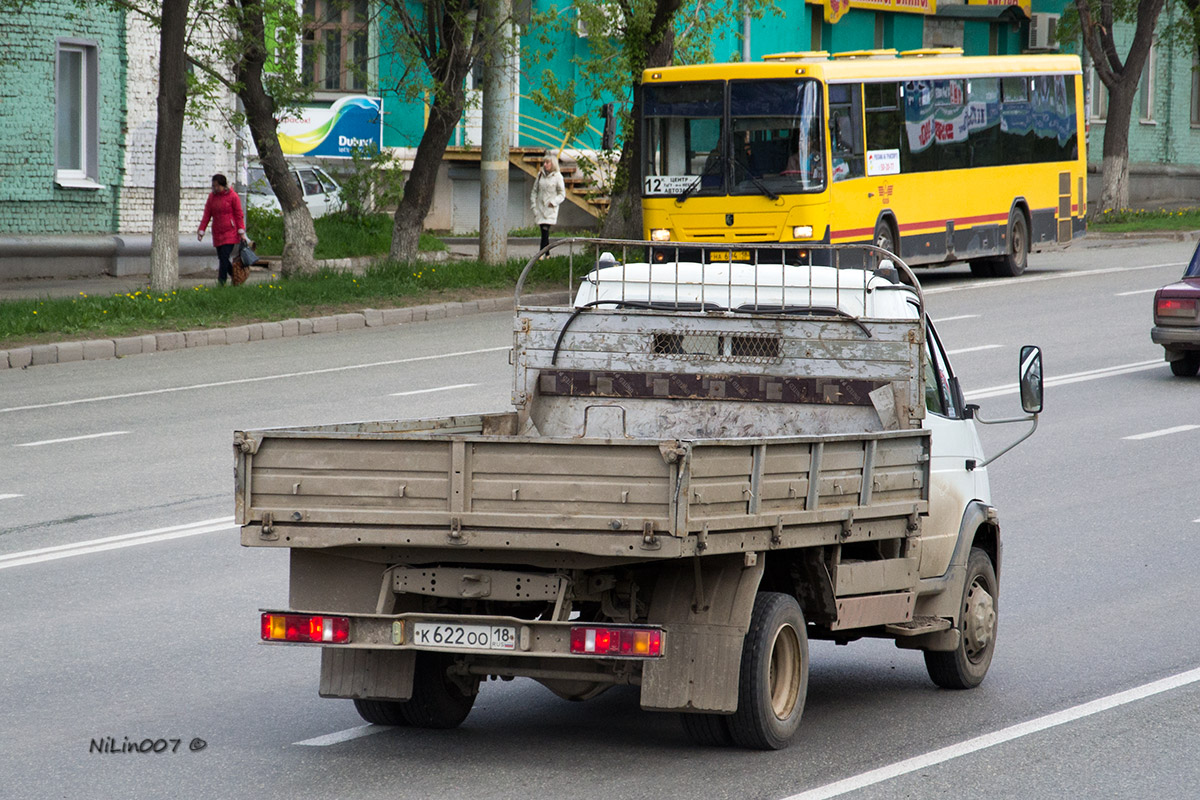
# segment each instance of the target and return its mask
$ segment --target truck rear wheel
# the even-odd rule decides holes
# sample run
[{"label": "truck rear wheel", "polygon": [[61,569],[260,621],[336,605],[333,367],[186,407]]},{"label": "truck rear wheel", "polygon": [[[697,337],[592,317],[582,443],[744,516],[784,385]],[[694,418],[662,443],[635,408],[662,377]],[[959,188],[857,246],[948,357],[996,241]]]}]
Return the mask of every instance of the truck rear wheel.
[{"label": "truck rear wheel", "polygon": [[452,663],[452,657],[440,653],[418,652],[416,658],[412,698],[401,705],[401,710],[408,723],[414,727],[444,729],[455,728],[464,721],[473,706],[475,695],[466,693],[448,676],[447,669]]},{"label": "truck rear wheel", "polygon": [[363,720],[374,724],[392,726],[406,726],[408,722],[402,710],[408,701],[390,701],[354,699],[355,709]]},{"label": "truck rear wheel", "polygon": [[727,721],[733,741],[742,747],[765,750],[777,750],[786,747],[799,725],[806,697],[809,670],[807,633],[803,614],[795,598],[782,593],[760,592],[756,597],[749,630],[743,643],[737,711]]},{"label": "truck rear wheel", "polygon": [[972,548],[968,561],[959,626],[960,640],[955,650],[946,652],[925,651],[924,655],[928,674],[935,684],[945,689],[967,689],[977,687],[985,677],[994,653],[998,616],[998,585],[992,561],[986,552],[979,548]]},{"label": "truck rear wheel", "polygon": [[715,747],[726,747],[733,744],[733,740],[728,723],[730,718],[726,715],[707,713],[681,713],[680,717],[685,734],[690,741],[697,745]]}]

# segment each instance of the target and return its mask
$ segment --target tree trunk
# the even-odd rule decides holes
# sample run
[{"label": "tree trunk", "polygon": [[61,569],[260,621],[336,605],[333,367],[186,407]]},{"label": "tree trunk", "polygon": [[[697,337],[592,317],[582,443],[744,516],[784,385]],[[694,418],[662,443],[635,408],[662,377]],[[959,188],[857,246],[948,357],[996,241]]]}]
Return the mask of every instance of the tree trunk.
[{"label": "tree trunk", "polygon": [[674,28],[672,22],[681,0],[659,0],[649,31],[644,64],[634,64],[632,79],[632,105],[614,180],[609,211],[602,222],[600,232],[601,237],[639,240],[644,239],[641,202],[642,198],[640,177],[642,166],[642,148],[640,123],[644,96],[641,74],[642,69],[671,65],[674,55]]},{"label": "tree trunk", "polygon": [[[274,102],[265,90],[262,77],[267,54],[262,0],[243,0],[240,4],[241,30],[246,42],[243,56],[235,63],[235,76],[240,87],[238,93],[242,101],[253,139],[266,177],[280,203],[284,229],[284,241],[281,270],[284,275],[311,273],[316,271],[314,251],[318,241],[311,216],[300,189],[292,177],[278,141]],[[228,0],[233,5],[239,0]]]},{"label": "tree trunk", "polygon": [[185,41],[189,0],[164,0],[161,19],[156,131],[155,140],[155,173],[150,274],[150,289],[155,292],[168,292],[178,287],[179,265],[179,227],[181,151],[186,100],[186,64]]},{"label": "tree trunk", "polygon": [[465,108],[465,79],[471,67],[474,49],[467,32],[461,25],[462,11],[458,3],[447,2],[441,21],[441,37],[438,56],[430,66],[439,88],[430,111],[428,123],[420,141],[402,197],[394,216],[393,236],[389,254],[390,260],[405,263],[415,261],[418,256],[419,238],[432,201],[436,180],[448,142]]},{"label": "tree trunk", "polygon": [[1133,105],[1136,97],[1137,81],[1125,81],[1109,91],[1109,102],[1103,141],[1102,188],[1098,211],[1122,209],[1129,206],[1129,188],[1128,171],[1129,163],[1128,144]]}]

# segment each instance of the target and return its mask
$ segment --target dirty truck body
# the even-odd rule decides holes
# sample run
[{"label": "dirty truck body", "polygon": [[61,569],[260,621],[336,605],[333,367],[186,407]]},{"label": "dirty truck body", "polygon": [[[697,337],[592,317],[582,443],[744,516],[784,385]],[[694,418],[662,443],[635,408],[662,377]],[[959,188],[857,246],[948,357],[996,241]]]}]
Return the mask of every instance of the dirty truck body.
[{"label": "dirty truck body", "polygon": [[[501,413],[237,432],[237,513],[245,546],[290,548],[289,607],[263,613],[263,640],[321,646],[320,695],[354,699],[361,716],[373,722],[450,728],[465,719],[482,680],[531,677],[567,699],[586,699],[617,683],[637,685],[643,709],[680,711],[689,737],[702,743],[778,749],[795,732],[808,684],[808,640],[883,637],[925,652],[931,677],[940,685],[965,689],[982,679],[993,650],[1000,536],[983,469],[967,470],[966,458],[981,459],[971,419],[927,421],[927,391],[962,405],[955,381],[929,368],[932,345],[918,289],[897,281],[895,271],[769,265],[614,264],[588,274],[572,307],[516,307],[513,346],[513,409]],[[937,467],[939,435],[947,444],[951,469]],[[931,472],[944,483],[931,495]]]}]

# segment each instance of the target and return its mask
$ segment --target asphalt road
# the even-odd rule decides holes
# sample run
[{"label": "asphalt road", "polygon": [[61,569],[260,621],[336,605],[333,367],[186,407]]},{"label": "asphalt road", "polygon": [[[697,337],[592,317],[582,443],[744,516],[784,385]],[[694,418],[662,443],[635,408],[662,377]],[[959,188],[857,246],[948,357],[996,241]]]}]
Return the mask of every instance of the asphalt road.
[{"label": "asphalt road", "polygon": [[[498,410],[509,404],[511,317],[497,314],[383,329],[35,368],[0,374],[0,718],[0,796],[15,798],[253,797],[472,798],[947,798],[1196,798],[1200,791],[1200,636],[1196,632],[1195,555],[1200,538],[1200,506],[1195,491],[1198,380],[1174,378],[1149,339],[1151,290],[1180,274],[1191,244],[1095,241],[1060,254],[1033,256],[1027,276],[1011,281],[977,281],[962,267],[922,273],[929,308],[965,389],[989,418],[1016,414],[1017,349],[1028,342],[1043,346],[1047,408],[1035,436],[988,468],[1005,540],[998,649],[986,683],[973,692],[938,691],[928,679],[920,656],[882,642],[812,643],[810,692],[800,735],[789,749],[776,753],[699,749],[688,744],[675,716],[640,712],[635,690],[617,689],[585,704],[564,702],[533,682],[487,683],[465,725],[452,732],[365,728],[349,701],[318,699],[316,650],[258,645],[258,607],[286,605],[286,554],[240,547],[232,521],[232,433],[235,429]],[[162,753],[93,752],[162,738]],[[988,445],[998,449],[1021,428],[984,429]]]}]

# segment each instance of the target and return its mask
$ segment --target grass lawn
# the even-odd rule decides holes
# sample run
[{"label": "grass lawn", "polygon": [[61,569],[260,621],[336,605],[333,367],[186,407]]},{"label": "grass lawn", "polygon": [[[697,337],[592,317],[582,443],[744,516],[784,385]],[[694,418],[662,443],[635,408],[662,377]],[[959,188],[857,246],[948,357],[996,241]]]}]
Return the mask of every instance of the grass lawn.
[{"label": "grass lawn", "polygon": [[[498,268],[471,261],[412,265],[378,264],[361,275],[326,270],[311,276],[279,277],[238,287],[201,286],[156,295],[144,290],[98,297],[83,295],[73,298],[0,301],[0,349],[47,342],[135,335],[140,333],[226,327],[252,322],[316,316],[368,307],[387,308],[471,299],[482,296],[503,296],[512,292],[525,260],[515,259]],[[526,285],[529,290],[567,288],[568,259],[554,258],[537,263]]]},{"label": "grass lawn", "polygon": [[[379,213],[356,219],[344,213],[323,216],[313,221],[318,242],[315,252],[316,259],[328,259],[384,255],[388,253],[392,239],[393,219],[389,214]],[[256,254],[263,256],[279,256],[283,251],[283,224],[281,215],[251,208],[247,214],[248,232],[257,244]],[[423,231],[418,248],[424,251],[446,250],[446,245],[437,237]]]},{"label": "grass lawn", "polygon": [[1146,231],[1200,230],[1200,208],[1187,208],[1147,210],[1121,209],[1104,212],[1088,219],[1088,230],[1103,233],[1122,233]]}]

